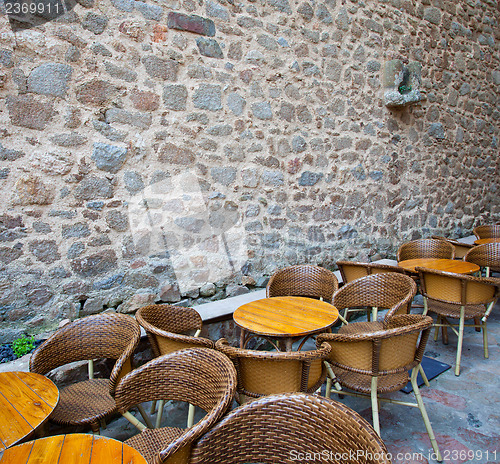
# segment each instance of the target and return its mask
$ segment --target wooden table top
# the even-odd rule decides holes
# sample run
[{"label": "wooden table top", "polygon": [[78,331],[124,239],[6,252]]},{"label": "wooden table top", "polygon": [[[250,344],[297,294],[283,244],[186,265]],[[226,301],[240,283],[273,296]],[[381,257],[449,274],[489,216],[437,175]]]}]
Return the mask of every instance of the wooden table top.
[{"label": "wooden table top", "polygon": [[1,460],[0,464],[147,464],[146,459],[135,449],[117,440],[92,434],[69,434],[67,435],[58,435],[31,441],[6,449]]},{"label": "wooden table top", "polygon": [[463,274],[471,274],[479,271],[480,267],[473,263],[458,260],[448,259],[424,258],[420,258],[414,259],[399,261],[398,266],[415,273],[415,267],[425,267],[430,269]]},{"label": "wooden table top", "polygon": [[500,238],[487,238],[483,239],[478,239],[474,241],[475,246],[476,245],[479,245],[489,243],[498,243],[500,242]]},{"label": "wooden table top", "polygon": [[338,310],[332,305],[323,301],[303,297],[285,296],[260,299],[243,305],[236,309],[233,315],[234,322],[241,328],[253,333],[273,337],[299,337],[309,335],[326,329],[336,322],[338,317]]},{"label": "wooden table top", "polygon": [[0,451],[13,445],[27,437],[45,422],[59,401],[59,393],[55,384],[47,378],[38,374],[27,372],[2,372],[0,376]]}]

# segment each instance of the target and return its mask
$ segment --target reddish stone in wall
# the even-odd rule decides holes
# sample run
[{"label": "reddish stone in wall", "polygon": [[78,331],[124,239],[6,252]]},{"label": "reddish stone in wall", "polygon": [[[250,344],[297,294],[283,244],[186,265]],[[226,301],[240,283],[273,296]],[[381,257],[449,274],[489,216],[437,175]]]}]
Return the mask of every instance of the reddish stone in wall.
[{"label": "reddish stone in wall", "polygon": [[215,36],[215,25],[213,21],[196,15],[187,15],[179,13],[171,12],[168,15],[168,20],[167,22],[168,28],[191,32],[198,34],[212,37]]}]

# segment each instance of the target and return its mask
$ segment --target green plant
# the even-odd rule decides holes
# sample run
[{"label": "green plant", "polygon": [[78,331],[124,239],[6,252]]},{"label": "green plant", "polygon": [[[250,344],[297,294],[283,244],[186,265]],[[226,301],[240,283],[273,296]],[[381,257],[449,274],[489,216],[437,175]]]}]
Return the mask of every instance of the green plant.
[{"label": "green plant", "polygon": [[34,347],[34,337],[21,337],[13,341],[12,345],[12,349],[17,358],[19,358],[32,351]]}]

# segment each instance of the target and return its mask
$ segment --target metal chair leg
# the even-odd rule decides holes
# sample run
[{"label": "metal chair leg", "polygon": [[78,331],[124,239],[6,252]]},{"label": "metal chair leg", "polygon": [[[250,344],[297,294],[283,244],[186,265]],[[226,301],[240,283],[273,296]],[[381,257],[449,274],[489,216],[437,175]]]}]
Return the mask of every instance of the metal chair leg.
[{"label": "metal chair leg", "polygon": [[457,376],[459,376],[460,372],[460,366],[461,356],[463,341],[464,332],[465,318],[465,307],[461,306],[460,314],[459,329],[457,349],[456,363],[455,374]]},{"label": "metal chair leg", "polygon": [[418,386],[416,379],[417,377],[418,370],[414,368],[410,378],[413,389],[414,394],[426,428],[428,434],[434,451],[436,454],[438,463],[443,461],[432,427],[425,408]]},{"label": "metal chair leg", "polygon": [[372,410],[373,426],[378,435],[380,436],[379,412],[378,398],[377,393],[377,387],[378,381],[377,377],[373,376],[371,380],[371,398]]},{"label": "metal chair leg", "polygon": [[430,387],[430,385],[427,377],[420,363],[418,367],[418,368],[425,385],[428,387]]},{"label": "metal chair leg", "polygon": [[484,321],[480,324],[482,325],[483,337],[483,343],[484,353],[484,357],[487,358],[489,357],[488,348],[487,329],[487,325],[486,321]]}]

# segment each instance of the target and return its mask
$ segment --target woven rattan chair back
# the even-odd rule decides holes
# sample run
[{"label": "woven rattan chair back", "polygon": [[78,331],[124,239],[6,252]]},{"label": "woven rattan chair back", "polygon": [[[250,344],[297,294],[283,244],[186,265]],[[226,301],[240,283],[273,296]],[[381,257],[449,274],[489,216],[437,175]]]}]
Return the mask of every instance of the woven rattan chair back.
[{"label": "woven rattan chair back", "polygon": [[[466,325],[483,331],[483,343],[484,357],[488,359],[487,320],[500,294],[500,278],[485,278],[433,270],[422,268],[417,268],[420,277],[421,287],[421,292],[424,297],[424,314],[428,311],[437,314],[438,320],[436,325],[435,340],[437,340],[439,327],[443,327],[443,342],[447,344],[447,328],[451,328],[458,335],[455,375],[460,375],[461,354],[464,336],[465,320],[474,319],[474,323]],[[448,318],[460,320],[458,325],[449,322]],[[458,331],[454,328],[458,326]]]},{"label": "woven rattan chair back", "polygon": [[339,311],[367,307],[367,308],[390,309],[385,317],[389,318],[397,314],[409,313],[412,300],[416,293],[417,289],[415,282],[412,278],[403,273],[386,273],[374,274],[359,278],[344,285],[334,294],[333,300],[333,304]]},{"label": "woven rattan chair back", "polygon": [[472,262],[484,268],[488,268],[493,271],[500,272],[500,242],[498,243],[489,243],[481,245],[476,246],[470,250],[464,257],[464,261]]},{"label": "woven rattan chair back", "polygon": [[[116,402],[119,412],[124,413],[132,406],[151,400],[170,400],[187,402],[200,408],[207,413],[202,419],[188,429],[169,435],[167,428],[159,429],[159,435],[152,434],[150,429],[145,429],[131,445],[139,443],[143,446],[139,450],[150,457],[147,462],[159,463],[170,462],[187,462],[190,443],[212,427],[217,420],[224,415],[232,403],[237,385],[235,368],[229,358],[216,350],[204,348],[189,348],[158,357],[136,369],[123,378],[116,391]],[[170,442],[164,438],[169,436],[175,438]],[[163,441],[157,438],[162,437]]]},{"label": "woven rattan chair back", "polygon": [[[330,351],[330,346],[326,344],[318,349],[310,351],[281,352],[277,351],[258,351],[231,347],[225,339],[221,339],[216,342],[216,348],[229,357],[235,365],[238,376],[238,394],[254,398],[271,394],[290,392],[315,392],[326,379],[326,370],[323,363]],[[240,395],[240,402],[245,401]]]},{"label": "woven rattan chair back", "polygon": [[473,232],[478,239],[499,238],[500,238],[500,224],[495,224],[497,225],[486,225],[478,226],[473,229]]},{"label": "woven rattan chair back", "polygon": [[[291,393],[264,397],[235,409],[194,444],[191,464],[241,464],[251,462],[274,464],[278,463],[293,464],[300,462],[314,463],[337,462],[368,464],[390,464],[387,448],[368,422],[351,409],[337,402],[315,395],[300,393]],[[341,456],[360,456],[354,459],[335,459],[334,455]],[[324,455],[331,452],[332,457]]]},{"label": "woven rattan chair back", "polygon": [[155,356],[167,354],[182,349],[192,347],[200,347],[213,348],[213,342],[207,339],[187,334],[201,330],[202,326],[202,319],[196,309],[165,304],[155,304],[140,308],[136,314],[136,318],[139,323],[145,330],[147,334]]},{"label": "woven rattan chair back", "polygon": [[432,318],[419,315],[404,314],[394,316],[384,324],[384,329],[370,333],[342,334],[320,334],[317,338],[317,344],[328,342],[332,348],[328,358],[331,364],[346,370],[372,376],[388,376],[392,374],[408,371],[420,363],[432,323]]},{"label": "woven rattan chair back", "polygon": [[319,266],[307,265],[295,265],[280,270],[271,276],[266,288],[266,293],[267,297],[289,296],[300,296],[321,299],[331,304],[333,294],[338,288],[338,281],[333,272]]},{"label": "woven rattan chair back", "polygon": [[404,260],[424,258],[454,259],[455,255],[455,250],[452,244],[443,240],[427,238],[429,239],[421,239],[402,244],[399,248],[397,254],[397,261],[399,262]]},{"label": "woven rattan chair back", "polygon": [[337,265],[341,274],[342,278],[344,284],[365,276],[375,274],[392,272],[401,273],[405,273],[405,271],[400,267],[376,263],[365,263],[349,261],[337,261]]},{"label": "woven rattan chair back", "polygon": [[60,329],[35,350],[30,359],[30,371],[44,375],[53,370],[66,364],[77,361],[90,360],[101,358],[108,358],[116,360],[109,379],[110,392],[113,396],[119,378],[131,370],[131,357],[140,340],[140,328],[136,321],[130,316],[117,313],[107,313],[85,317],[69,323]]},{"label": "woven rattan chair back", "polygon": [[460,274],[441,271],[437,271],[424,268],[417,268],[420,278],[422,295],[432,300],[458,305],[485,305],[498,299],[498,287],[494,284],[500,285],[500,279],[489,279]]},{"label": "woven rattan chair back", "polygon": [[445,237],[439,236],[432,236],[431,239],[443,240],[451,244],[455,247],[455,259],[462,259],[470,249],[474,247],[474,245],[472,244],[464,243],[454,239],[450,239]]}]

